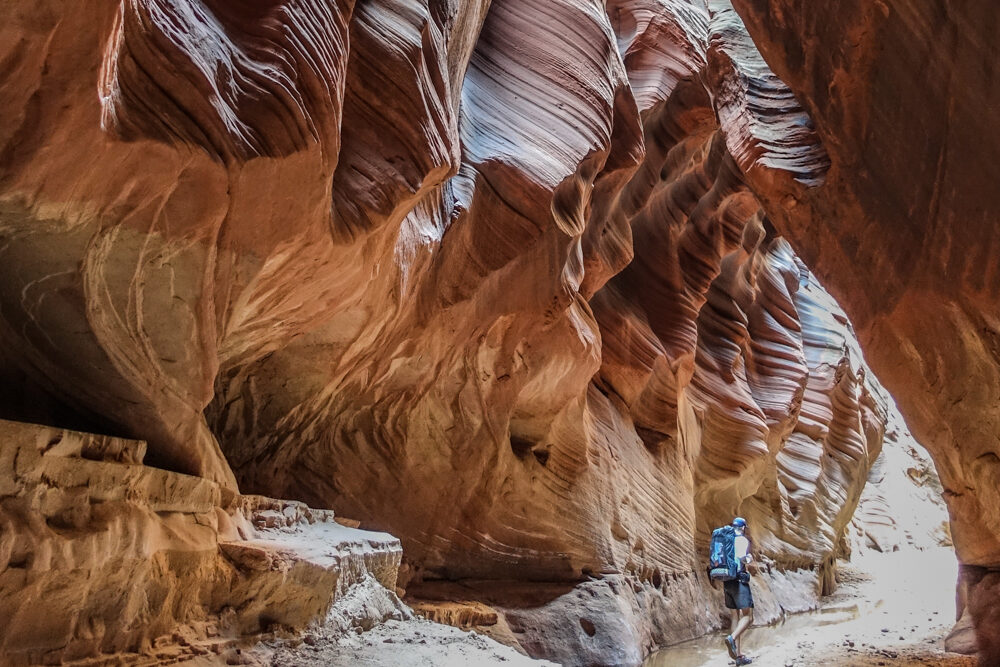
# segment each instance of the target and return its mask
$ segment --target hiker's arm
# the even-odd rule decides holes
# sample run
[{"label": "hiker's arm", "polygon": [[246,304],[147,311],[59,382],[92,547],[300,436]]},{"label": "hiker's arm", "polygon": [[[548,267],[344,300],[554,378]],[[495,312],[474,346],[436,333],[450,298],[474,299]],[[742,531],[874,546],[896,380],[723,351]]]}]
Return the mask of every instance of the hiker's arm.
[{"label": "hiker's arm", "polygon": [[735,546],[735,557],[745,565],[752,560],[752,556],[750,552],[750,546],[749,541],[742,537],[738,537]]}]

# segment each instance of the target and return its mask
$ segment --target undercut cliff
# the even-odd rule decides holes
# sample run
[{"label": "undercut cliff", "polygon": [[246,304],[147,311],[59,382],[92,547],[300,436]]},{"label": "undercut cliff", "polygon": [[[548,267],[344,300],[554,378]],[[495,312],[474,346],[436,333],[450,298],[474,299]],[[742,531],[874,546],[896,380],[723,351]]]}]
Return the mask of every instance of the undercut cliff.
[{"label": "undercut cliff", "polygon": [[794,206],[769,206],[775,223],[842,303],[855,324],[868,359],[896,399],[913,432],[932,454],[945,491],[957,553],[965,571],[959,597],[978,620],[981,657],[985,664],[1000,663],[1000,621],[997,610],[1000,588],[1000,385],[998,237],[1000,202],[995,185],[999,177],[1000,138],[993,121],[1000,97],[996,71],[1000,50],[994,38],[1000,19],[993,4],[985,1],[954,5],[943,0],[921,3],[899,0],[842,3],[821,7],[795,0],[735,0],[736,5],[762,55],[808,110],[832,162],[825,183],[797,198]]},{"label": "undercut cliff", "polygon": [[[989,490],[967,496],[954,481],[992,475],[987,443],[972,453],[955,444],[962,429],[989,429],[971,404],[931,427],[929,415],[944,404],[916,397],[919,377],[937,402],[1000,366],[987,364],[991,273],[968,292],[934,291],[949,264],[927,263],[919,292],[904,290],[908,247],[891,230],[902,212],[885,203],[866,208],[859,188],[880,171],[856,168],[860,138],[839,139],[871,94],[830,102],[814,79],[830,62],[785,62],[800,26],[791,7],[757,48],[765,3],[704,0],[270,0],[247,7],[225,0],[108,0],[81,6],[43,0],[0,7],[0,345],[0,417],[138,438],[148,443],[147,465],[202,478],[223,493],[260,493],[333,509],[400,538],[404,562],[399,583],[429,601],[464,595],[497,609],[523,649],[570,664],[636,664],[655,645],[691,638],[719,624],[702,571],[708,531],[738,513],[747,517],[764,564],[762,615],[798,610],[833,588],[836,558],[886,431],[892,401],[866,364],[848,317],[809,269],[816,266],[861,328],[864,351],[905,396],[903,412],[923,428],[947,488],[959,554],[984,568],[996,554],[985,528],[1000,504]],[[919,319],[933,303],[983,334],[959,336],[944,319]],[[935,352],[962,355],[968,377],[953,384]],[[935,221],[953,256],[972,249],[971,238]],[[934,212],[957,199],[936,194]]]}]

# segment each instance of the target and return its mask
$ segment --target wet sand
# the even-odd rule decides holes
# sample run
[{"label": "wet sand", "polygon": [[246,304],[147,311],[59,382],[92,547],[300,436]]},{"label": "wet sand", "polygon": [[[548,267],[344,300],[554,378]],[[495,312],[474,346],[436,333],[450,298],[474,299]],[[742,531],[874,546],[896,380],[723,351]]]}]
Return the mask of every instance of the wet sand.
[{"label": "wet sand", "polygon": [[[976,658],[944,652],[943,641],[955,622],[955,585],[957,570],[954,553],[950,549],[936,548],[925,551],[908,550],[885,554],[866,552],[851,563],[841,563],[838,591],[825,599],[823,607],[815,612],[788,616],[784,622],[775,626],[751,628],[744,636],[743,652],[754,660],[755,665],[781,666],[831,665],[864,667],[907,665],[974,667]],[[733,664],[723,644],[724,634],[714,634],[654,653],[643,667],[725,667]]]}]

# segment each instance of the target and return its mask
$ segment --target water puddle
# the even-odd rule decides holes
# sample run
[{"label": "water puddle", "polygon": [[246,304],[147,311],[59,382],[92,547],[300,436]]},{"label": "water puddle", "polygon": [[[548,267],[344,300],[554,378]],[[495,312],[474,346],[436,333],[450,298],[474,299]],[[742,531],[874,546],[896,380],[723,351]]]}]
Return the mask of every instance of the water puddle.
[{"label": "water puddle", "polygon": [[[863,612],[857,603],[852,605],[826,607],[816,611],[786,615],[784,620],[771,626],[753,627],[744,634],[741,648],[744,653],[752,654],[766,647],[795,638],[802,631],[808,628],[837,625],[858,619]],[[731,662],[723,642],[726,633],[718,632],[662,649],[650,655],[643,664],[643,667],[703,667],[710,664],[724,664]]]}]

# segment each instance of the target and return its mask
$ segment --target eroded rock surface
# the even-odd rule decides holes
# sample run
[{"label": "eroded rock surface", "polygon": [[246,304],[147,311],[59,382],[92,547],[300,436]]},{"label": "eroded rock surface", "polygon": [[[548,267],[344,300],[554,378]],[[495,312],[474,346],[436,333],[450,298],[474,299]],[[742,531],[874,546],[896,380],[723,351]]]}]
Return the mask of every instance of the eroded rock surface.
[{"label": "eroded rock surface", "polygon": [[[876,372],[895,396],[915,435],[931,452],[945,488],[956,549],[963,563],[994,570],[1000,566],[1000,360],[997,341],[1000,328],[997,218],[1000,138],[990,113],[1000,102],[1000,85],[995,74],[1000,52],[994,36],[998,19],[995,5],[984,0],[955,6],[945,0],[852,2],[820,7],[799,0],[738,0],[734,1],[764,57],[809,111],[832,163],[825,182],[782,207],[770,206],[776,226],[790,236],[808,263],[844,303]],[[1000,663],[1000,632],[994,610],[981,634],[991,638],[982,646],[988,663]]]},{"label": "eroded rock surface", "polygon": [[[14,379],[44,401],[9,400],[6,415],[65,423],[97,422],[149,442],[148,462],[220,485],[330,507],[401,537],[407,556],[403,585],[458,580],[541,582],[568,606],[596,585],[588,604],[605,621],[525,638],[531,652],[585,662],[635,661],[654,645],[695,636],[718,623],[706,596],[702,549],[711,527],[743,513],[773,575],[813,597],[833,587],[835,558],[886,429],[887,397],[865,365],[847,318],[778,233],[785,230],[819,262],[818,240],[859,209],[828,208],[796,218],[849,179],[845,146],[813,127],[813,88],[786,85],[768,66],[726,0],[366,0],[272,0],[249,7],[223,0],[133,0],[84,6],[42,0],[0,7],[0,272],[0,379]],[[865,278],[839,283],[840,295],[871,300],[889,260],[862,253]],[[247,567],[267,566],[269,557],[242,543],[230,555]],[[566,624],[562,608],[538,604],[532,622]],[[885,370],[906,345],[890,350],[868,337]],[[870,333],[876,322],[864,306],[855,309]],[[974,349],[990,350],[985,338],[963,338]]]},{"label": "eroded rock surface", "polygon": [[939,547],[953,547],[947,510],[939,477],[929,457],[912,436],[895,406],[890,404],[889,421],[884,439],[882,452],[872,468],[848,532],[852,551],[874,550],[882,553],[910,549],[924,550]]},{"label": "eroded rock surface", "polygon": [[0,651],[5,665],[48,664],[91,658],[138,662],[226,652],[241,636],[270,630],[273,626],[299,629],[324,616],[333,601],[367,578],[393,591],[401,557],[400,542],[390,535],[348,528],[336,523],[329,511],[313,510],[299,503],[235,495],[211,480],[141,466],[146,443],[0,420],[0,614],[5,620],[0,629]]}]

